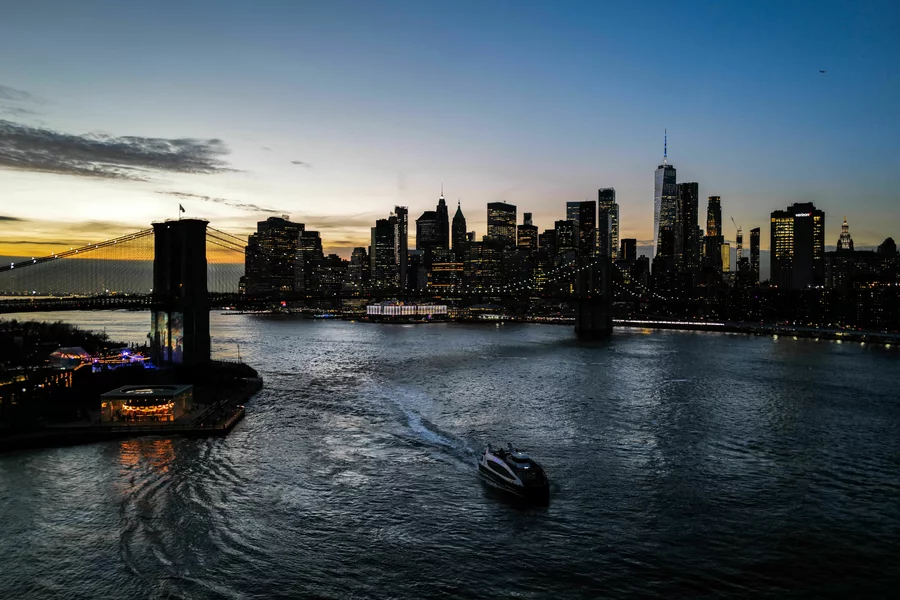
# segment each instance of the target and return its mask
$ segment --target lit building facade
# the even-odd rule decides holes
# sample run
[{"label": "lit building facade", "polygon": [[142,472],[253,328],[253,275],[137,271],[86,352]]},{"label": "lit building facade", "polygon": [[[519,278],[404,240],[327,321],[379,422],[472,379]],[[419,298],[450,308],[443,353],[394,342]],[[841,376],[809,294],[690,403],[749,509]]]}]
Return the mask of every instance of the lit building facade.
[{"label": "lit building facade", "polygon": [[252,294],[294,291],[295,279],[295,264],[300,235],[305,231],[304,224],[292,222],[285,216],[283,217],[272,217],[257,223],[257,232],[250,235],[245,252],[245,264],[244,287],[245,293]]},{"label": "lit building facade", "polygon": [[157,386],[127,386],[116,389],[101,395],[101,423],[172,423],[193,409],[193,387],[189,385],[159,385]]},{"label": "lit building facade", "polygon": [[499,242],[505,246],[516,246],[516,206],[502,202],[487,203],[487,236]]},{"label": "lit building facade", "polygon": [[771,274],[771,282],[779,288],[800,290],[825,284],[824,244],[824,231],[825,223],[824,212],[815,208],[812,203],[797,203],[782,211],[771,212],[770,246]]},{"label": "lit building facade", "polygon": [[722,226],[721,200],[720,196],[709,196],[708,201],[706,227],[706,235],[704,239],[703,262],[703,267],[719,272],[723,271],[721,247],[724,242]]},{"label": "lit building facade", "polygon": [[604,188],[598,190],[597,244],[597,254],[610,257],[614,259],[618,258],[619,248],[619,206],[616,201],[616,192],[614,188]]},{"label": "lit building facade", "polygon": [[574,224],[577,242],[576,246],[580,254],[586,256],[594,255],[595,249],[595,244],[597,233],[597,203],[593,201],[583,201],[579,202],[567,202],[567,220]]},{"label": "lit building facade", "polygon": [[655,173],[654,184],[654,236],[653,251],[654,257],[659,254],[661,233],[666,228],[674,233],[678,219],[678,205],[676,175],[676,169],[664,159],[663,165],[659,165]]},{"label": "lit building facade", "polygon": [[523,224],[518,227],[517,236],[517,247],[528,252],[532,252],[538,250],[538,230],[537,226],[533,225],[532,218],[532,212],[524,213]]},{"label": "lit building facade", "polygon": [[677,187],[680,219],[677,227],[676,238],[676,263],[679,267],[692,272],[699,272],[701,264],[701,241],[699,235],[698,222],[699,184],[696,182],[680,183]]}]

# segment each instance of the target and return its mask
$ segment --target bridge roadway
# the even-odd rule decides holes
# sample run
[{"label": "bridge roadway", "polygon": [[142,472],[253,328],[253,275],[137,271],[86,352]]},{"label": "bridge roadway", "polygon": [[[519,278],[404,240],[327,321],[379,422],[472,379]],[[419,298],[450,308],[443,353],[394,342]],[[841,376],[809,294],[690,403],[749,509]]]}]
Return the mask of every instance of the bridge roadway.
[{"label": "bridge roadway", "polygon": [[[270,305],[274,302],[361,300],[372,302],[395,299],[440,302],[450,298],[489,301],[493,299],[514,299],[535,298],[564,302],[572,302],[581,299],[576,294],[530,294],[524,297],[522,293],[502,292],[491,292],[437,295],[433,293],[408,293],[401,295],[396,292],[361,294],[357,292],[345,292],[332,295],[307,295],[300,293],[284,293],[276,295],[256,296],[250,297],[232,293],[210,294],[209,299],[211,308],[233,307],[238,308],[250,308]],[[23,296],[19,297],[6,297],[0,300],[0,314],[21,312],[87,310],[150,309],[154,307],[153,298],[149,295],[131,294],[133,295],[115,295],[40,297]],[[595,294],[586,298],[598,298]]]}]

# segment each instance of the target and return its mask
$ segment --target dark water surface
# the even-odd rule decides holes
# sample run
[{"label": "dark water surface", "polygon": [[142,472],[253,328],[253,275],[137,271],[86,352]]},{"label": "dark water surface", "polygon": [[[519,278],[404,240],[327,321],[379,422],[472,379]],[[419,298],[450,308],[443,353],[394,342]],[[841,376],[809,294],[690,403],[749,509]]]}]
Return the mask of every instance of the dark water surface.
[{"label": "dark water surface", "polygon": [[[254,316],[214,316],[215,353],[224,358],[240,354],[265,377],[265,389],[249,404],[246,418],[227,439],[154,438],[0,455],[0,598],[545,598],[889,596],[900,586],[900,352],[882,347],[714,334],[622,330],[606,343],[578,344],[567,327],[527,325],[494,327],[457,325],[393,326]],[[553,483],[549,508],[520,507],[486,490],[475,476],[474,457],[486,441],[516,442],[543,463]],[[143,313],[52,314],[107,332],[114,338],[141,342],[150,319]]]}]

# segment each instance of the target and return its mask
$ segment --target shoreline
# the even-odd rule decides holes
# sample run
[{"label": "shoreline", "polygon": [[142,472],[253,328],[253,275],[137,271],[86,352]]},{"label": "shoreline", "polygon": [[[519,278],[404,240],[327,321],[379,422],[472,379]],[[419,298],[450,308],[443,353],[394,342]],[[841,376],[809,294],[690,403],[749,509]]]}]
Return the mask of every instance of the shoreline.
[{"label": "shoreline", "polygon": [[0,434],[0,454],[26,450],[80,445],[147,436],[172,437],[208,437],[228,435],[243,418],[245,414],[244,404],[263,388],[263,380],[259,377],[247,379],[244,386],[237,390],[223,402],[223,411],[215,416],[215,420],[209,425],[201,418],[212,409],[207,409],[189,424],[181,425],[133,425],[125,424],[109,425],[71,425],[63,423],[48,424],[37,430],[22,433]]}]

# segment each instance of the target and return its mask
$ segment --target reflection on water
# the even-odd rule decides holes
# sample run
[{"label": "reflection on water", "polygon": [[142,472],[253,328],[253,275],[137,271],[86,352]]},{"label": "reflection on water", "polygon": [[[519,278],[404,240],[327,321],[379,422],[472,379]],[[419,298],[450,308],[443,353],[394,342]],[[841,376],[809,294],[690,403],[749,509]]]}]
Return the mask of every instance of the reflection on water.
[{"label": "reflection on water", "polygon": [[[236,349],[265,376],[266,387],[247,407],[247,417],[227,439],[148,438],[0,456],[0,554],[7,558],[0,580],[1,598],[134,597],[182,598],[313,597],[656,597],[721,595],[730,597],[885,596],[894,589],[900,526],[898,464],[900,460],[897,349],[711,334],[624,330],[600,344],[577,343],[565,327],[516,325],[494,328],[442,324],[407,328],[272,316],[212,316],[213,338],[220,354]],[[479,484],[474,458],[486,442],[509,442],[531,451],[551,476],[551,505],[538,510],[507,501]],[[128,340],[145,332],[149,316],[139,313],[87,313],[87,318],[105,320],[110,337]]]}]

